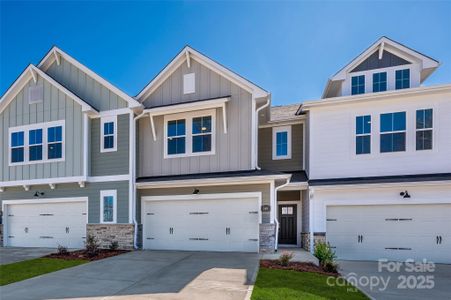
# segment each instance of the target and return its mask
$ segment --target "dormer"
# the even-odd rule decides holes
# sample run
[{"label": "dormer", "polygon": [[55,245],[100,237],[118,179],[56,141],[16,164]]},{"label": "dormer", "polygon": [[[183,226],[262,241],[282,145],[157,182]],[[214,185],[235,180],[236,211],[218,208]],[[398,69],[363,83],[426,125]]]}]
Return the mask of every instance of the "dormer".
[{"label": "dormer", "polygon": [[382,37],[343,68],[331,78],[329,80],[323,93],[322,98],[326,98],[356,95],[370,93],[378,93],[388,91],[419,87],[435,70],[439,66],[439,62],[421,53],[407,47],[386,37]]}]

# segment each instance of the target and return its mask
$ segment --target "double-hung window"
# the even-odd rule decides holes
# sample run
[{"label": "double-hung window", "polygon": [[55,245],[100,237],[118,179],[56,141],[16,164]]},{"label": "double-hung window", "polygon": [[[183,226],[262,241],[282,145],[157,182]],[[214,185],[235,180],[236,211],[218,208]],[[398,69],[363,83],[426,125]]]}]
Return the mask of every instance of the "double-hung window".
[{"label": "double-hung window", "polygon": [[272,150],[273,148],[272,154],[273,160],[286,159],[291,159],[291,126],[285,126],[281,127],[273,127],[273,145]]},{"label": "double-hung window", "polygon": [[370,115],[367,115],[363,116],[357,116],[356,119],[356,153],[357,155],[362,154],[369,154],[371,151],[371,117]]},{"label": "double-hung window", "polygon": [[398,89],[402,89],[409,88],[410,86],[410,69],[404,69],[402,70],[396,70],[395,75],[395,88]]},{"label": "double-hung window", "polygon": [[433,109],[422,109],[416,111],[416,150],[429,150],[433,148]]},{"label": "double-hung window", "polygon": [[165,116],[165,149],[164,158],[215,154],[215,110],[203,110],[205,111],[183,113]]},{"label": "double-hung window", "polygon": [[10,149],[10,165],[21,164],[29,164],[42,163],[54,161],[59,161],[64,159],[64,121],[51,121],[53,122],[26,125],[12,128],[9,129]]},{"label": "double-hung window", "polygon": [[117,149],[117,116],[113,116],[109,117],[103,117],[101,120],[101,152],[109,152],[116,151]]},{"label": "double-hung window", "polygon": [[212,121],[212,116],[204,116],[202,117],[196,117],[192,119],[192,153],[203,152],[207,152],[211,151],[212,135],[211,125]]},{"label": "double-hung window", "polygon": [[385,72],[380,72],[378,73],[374,73],[373,76],[373,92],[379,92],[386,91],[387,89],[387,73]]},{"label": "double-hung window", "polygon": [[351,94],[354,95],[361,94],[365,93],[365,76],[363,75],[359,75],[361,76],[353,76],[351,79]]},{"label": "double-hung window", "polygon": [[25,151],[24,132],[25,131],[19,131],[17,132],[12,132],[11,135],[11,163],[15,163],[24,162],[25,158],[24,155]]},{"label": "double-hung window", "polygon": [[101,213],[100,218],[100,222],[103,223],[116,223],[117,221],[117,191],[115,190],[102,190],[100,193],[100,211]]},{"label": "double-hung window", "polygon": [[386,113],[380,115],[380,153],[406,151],[406,112],[396,112],[394,113]]},{"label": "double-hung window", "polygon": [[41,129],[34,129],[29,131],[29,160],[31,161],[35,161],[42,160],[43,154],[43,144],[42,146],[43,140],[43,130]]},{"label": "double-hung window", "polygon": [[47,155],[49,160],[54,159],[61,159],[62,157],[63,139],[62,130],[62,126],[57,126],[53,127],[50,127],[47,129],[48,151]]}]

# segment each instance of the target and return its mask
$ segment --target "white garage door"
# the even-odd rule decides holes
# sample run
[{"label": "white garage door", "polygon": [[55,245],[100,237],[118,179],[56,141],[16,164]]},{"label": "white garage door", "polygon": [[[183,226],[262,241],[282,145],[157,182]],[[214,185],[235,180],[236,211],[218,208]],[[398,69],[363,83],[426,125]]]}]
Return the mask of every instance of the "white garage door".
[{"label": "white garage door", "polygon": [[259,209],[258,198],[244,198],[241,199],[182,200],[143,201],[143,245],[145,249],[163,250],[228,251],[258,252],[259,242]]},{"label": "white garage door", "polygon": [[87,219],[86,212],[86,201],[80,201],[76,202],[70,202],[11,204],[7,204],[7,215],[5,219],[7,234],[7,245],[18,247],[56,247],[60,245],[70,248],[80,248],[84,247],[84,243]]},{"label": "white garage door", "polygon": [[451,204],[438,204],[436,205],[382,205],[360,206],[328,206],[327,211],[327,231],[326,236],[328,241],[335,250],[339,258],[353,260],[377,260],[381,258],[392,260],[403,261],[407,259],[414,259],[419,261],[425,259],[438,263],[451,263]]}]

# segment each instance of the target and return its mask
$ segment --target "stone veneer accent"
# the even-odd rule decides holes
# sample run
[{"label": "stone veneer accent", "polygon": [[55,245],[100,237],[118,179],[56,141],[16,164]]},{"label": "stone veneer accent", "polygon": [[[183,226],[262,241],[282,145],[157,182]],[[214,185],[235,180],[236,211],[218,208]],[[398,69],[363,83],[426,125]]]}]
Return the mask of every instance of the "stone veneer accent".
[{"label": "stone veneer accent", "polygon": [[117,241],[119,245],[119,249],[125,249],[129,250],[133,249],[134,245],[134,224],[87,224],[86,231],[88,235],[93,235],[97,239],[100,244],[100,248],[109,248],[113,241]]},{"label": "stone veneer accent", "polygon": [[302,232],[301,235],[301,247],[307,251],[310,251],[310,234],[307,232]]},{"label": "stone veneer accent", "polygon": [[275,250],[275,224],[260,224],[260,252],[267,253],[273,253]]}]

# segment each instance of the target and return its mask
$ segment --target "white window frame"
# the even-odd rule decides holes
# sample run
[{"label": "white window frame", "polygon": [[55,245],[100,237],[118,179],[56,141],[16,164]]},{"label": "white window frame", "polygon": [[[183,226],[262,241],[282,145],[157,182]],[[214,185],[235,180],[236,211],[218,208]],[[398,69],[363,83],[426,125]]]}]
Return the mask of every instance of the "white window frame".
[{"label": "white window frame", "polygon": [[[415,109],[414,113],[415,119],[414,129],[415,127],[415,145],[414,147],[415,151],[420,152],[425,152],[434,150],[434,143],[436,139],[435,140],[434,131],[435,133],[434,127],[435,117],[434,112],[435,114],[435,109],[432,107],[429,108],[421,108]],[[430,149],[417,149],[416,146],[417,138],[416,133],[418,132],[425,131],[429,131],[429,129],[432,133],[432,148]],[[417,111],[421,111],[430,110],[428,109],[432,110],[432,127],[428,128],[417,128],[416,123],[416,117]]]},{"label": "white window frame", "polygon": [[[65,120],[61,120],[59,121],[55,121],[43,123],[39,123],[28,125],[13,127],[8,128],[8,160],[9,166],[29,165],[34,164],[47,163],[56,162],[60,162],[65,160]],[[62,126],[62,157],[55,159],[48,159],[48,138],[47,129],[53,127],[57,127]],[[29,158],[29,130],[42,129],[42,148],[42,160],[30,161]],[[24,161],[20,162],[12,163],[12,159],[11,152],[12,146],[11,134],[14,132],[18,132],[23,130],[24,134]]]},{"label": "white window frame", "polygon": [[[378,150],[379,154],[384,155],[388,155],[398,153],[406,153],[408,150],[408,134],[409,116],[408,112],[405,110],[398,110],[400,111],[386,112],[380,112],[378,113],[379,125],[379,148]],[[405,113],[406,120],[405,129],[403,130],[386,131],[384,132],[381,131],[381,126],[382,120],[381,116],[384,114],[388,114],[403,113],[401,112]],[[405,142],[404,146],[405,146],[403,151],[394,151],[382,152],[381,149],[381,139],[382,135],[391,134],[395,134],[397,133],[404,133],[405,135]]]},{"label": "white window frame", "polygon": [[[273,131],[272,138],[273,142],[272,151],[272,159],[274,160],[278,160],[291,159],[292,157],[292,126],[282,126],[278,127],[273,127]],[[279,133],[280,132],[287,132],[287,155],[283,155],[277,156],[277,133]]]},{"label": "white window frame", "polygon": [[195,93],[196,88],[194,87],[196,86],[195,82],[196,78],[195,73],[189,73],[183,75],[183,94],[190,94]]},{"label": "white window frame", "polygon": [[[212,109],[210,110],[206,110],[183,113],[168,115],[164,115],[164,155],[163,155],[165,159],[170,158],[191,157],[196,156],[213,155],[215,154],[216,134],[216,109]],[[192,152],[192,142],[193,138],[192,129],[192,122],[193,118],[200,117],[205,117],[207,116],[211,116],[211,151],[203,152]],[[185,119],[185,153],[181,154],[177,154],[169,155],[168,152],[168,121],[181,120],[181,119]]]},{"label": "white window frame", "polygon": [[[367,156],[372,154],[373,143],[372,139],[373,139],[372,135],[373,131],[373,116],[370,114],[359,114],[354,117],[354,135],[355,137],[353,143],[354,141],[354,155],[358,157],[364,156],[367,155]],[[370,152],[368,153],[363,153],[357,154],[356,148],[357,142],[357,137],[364,137],[369,135],[370,139]],[[369,115],[370,119],[370,133],[365,133],[359,134],[355,132],[357,132],[357,128],[356,123],[358,117],[364,117]]]},{"label": "white window frame", "polygon": [[[114,116],[109,116],[101,117],[100,131],[100,152],[102,153],[109,152],[113,152],[117,151],[117,138],[118,132],[117,119],[117,115],[112,115]],[[113,148],[104,148],[104,124],[107,123],[111,123],[109,122],[113,122],[114,130],[114,134],[112,135],[114,139]]]},{"label": "white window frame", "polygon": [[[117,190],[101,190],[100,193],[100,223],[105,224],[112,224],[117,223]],[[104,197],[109,197],[107,196],[112,196],[113,198],[113,221],[104,221]]]}]

